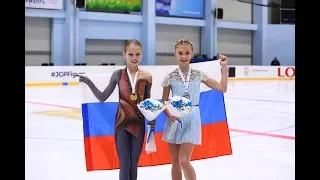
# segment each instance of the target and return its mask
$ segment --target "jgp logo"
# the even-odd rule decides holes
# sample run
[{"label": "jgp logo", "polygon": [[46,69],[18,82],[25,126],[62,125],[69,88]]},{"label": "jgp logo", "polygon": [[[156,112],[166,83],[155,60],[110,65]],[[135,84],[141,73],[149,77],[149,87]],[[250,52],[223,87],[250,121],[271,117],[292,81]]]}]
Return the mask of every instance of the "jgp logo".
[{"label": "jgp logo", "polygon": [[67,71],[65,72],[51,72],[51,77],[73,77],[73,78],[78,74],[71,71]]},{"label": "jgp logo", "polygon": [[278,68],[278,77],[294,77],[295,75],[295,68],[293,67],[289,67],[287,68],[283,71],[282,72],[282,68]]}]

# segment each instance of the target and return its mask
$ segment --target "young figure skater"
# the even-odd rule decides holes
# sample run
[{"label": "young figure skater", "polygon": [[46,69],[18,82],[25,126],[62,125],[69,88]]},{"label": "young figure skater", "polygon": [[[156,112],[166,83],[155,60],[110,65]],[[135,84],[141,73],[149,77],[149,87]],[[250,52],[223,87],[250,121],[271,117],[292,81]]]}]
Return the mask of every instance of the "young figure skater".
[{"label": "young figure skater", "polygon": [[[126,60],[126,68],[114,71],[107,87],[103,92],[99,91],[89,78],[85,76],[80,76],[80,81],[88,85],[97,99],[101,102],[105,102],[112,93],[118,84],[119,90],[119,104],[115,120],[115,135],[116,149],[120,163],[119,180],[137,180],[137,171],[139,158],[141,154],[144,141],[145,128],[144,117],[137,107],[137,103],[138,103],[150,97],[150,93],[152,82],[152,78],[151,74],[138,68],[139,63],[141,62],[142,52],[142,46],[138,40],[128,40],[125,44],[125,48],[123,55]],[[154,129],[154,122],[147,122]]]},{"label": "young figure skater", "polygon": [[223,92],[227,92],[227,57],[223,55],[219,55],[220,63],[222,70],[222,77],[220,83],[198,70],[194,70],[189,67],[190,61],[193,56],[193,44],[188,40],[178,40],[175,45],[175,56],[178,62],[179,67],[172,72],[166,75],[162,83],[163,90],[163,94],[162,98],[163,102],[168,100],[169,94],[171,89],[173,96],[185,96],[190,98],[195,108],[191,113],[181,118],[182,126],[178,126],[174,137],[170,139],[168,136],[170,129],[171,123],[179,119],[171,115],[166,108],[165,112],[167,116],[164,128],[163,139],[164,141],[168,142],[172,161],[172,168],[171,172],[172,180],[182,180],[182,170],[186,179],[187,180],[196,180],[196,174],[194,169],[190,162],[191,157],[194,145],[201,145],[201,126],[200,111],[198,107],[200,96],[200,86],[202,82],[210,88]]}]

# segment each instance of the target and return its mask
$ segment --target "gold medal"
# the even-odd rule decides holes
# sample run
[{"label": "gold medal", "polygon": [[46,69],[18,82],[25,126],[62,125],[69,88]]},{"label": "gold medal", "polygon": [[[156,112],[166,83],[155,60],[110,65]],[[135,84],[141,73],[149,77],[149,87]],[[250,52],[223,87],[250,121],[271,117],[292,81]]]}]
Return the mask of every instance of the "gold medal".
[{"label": "gold medal", "polygon": [[137,99],[137,95],[136,94],[132,94],[131,93],[130,98],[132,101],[136,101]]}]

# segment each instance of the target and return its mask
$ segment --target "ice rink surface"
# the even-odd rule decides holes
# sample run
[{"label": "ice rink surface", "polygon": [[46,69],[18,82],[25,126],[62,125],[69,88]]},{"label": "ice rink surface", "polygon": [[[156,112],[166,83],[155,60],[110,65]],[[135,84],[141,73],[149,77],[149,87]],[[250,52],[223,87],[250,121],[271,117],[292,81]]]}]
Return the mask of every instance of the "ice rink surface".
[{"label": "ice rink surface", "polygon": [[[233,155],[196,161],[192,162],[197,173],[197,180],[295,180],[295,174],[295,92],[295,81],[286,81],[229,81],[228,91],[225,95],[225,99],[228,122],[230,129]],[[26,88],[26,106],[25,133],[26,146],[25,150],[26,156],[26,180],[118,180],[118,170],[86,172],[80,106],[80,101],[78,88],[74,86],[67,87],[40,87]],[[171,165],[138,168],[138,180],[170,180]]]}]

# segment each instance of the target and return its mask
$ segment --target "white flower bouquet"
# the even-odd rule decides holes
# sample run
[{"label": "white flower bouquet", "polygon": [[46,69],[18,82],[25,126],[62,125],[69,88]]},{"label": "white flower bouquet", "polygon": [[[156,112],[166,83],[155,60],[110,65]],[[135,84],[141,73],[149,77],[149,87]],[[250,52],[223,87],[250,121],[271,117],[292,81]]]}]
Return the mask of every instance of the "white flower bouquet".
[{"label": "white flower bouquet", "polygon": [[[150,99],[146,99],[138,104],[137,106],[141,113],[143,114],[147,121],[154,121],[160,114],[160,113],[164,111],[166,107],[163,103],[157,100],[149,98]],[[155,130],[148,125],[147,137],[145,151],[146,149],[147,154],[157,151],[155,141]]]},{"label": "white flower bouquet", "polygon": [[[179,118],[183,117],[185,115],[189,114],[193,110],[192,106],[193,107],[191,100],[185,97],[181,96],[175,96],[171,98],[167,101],[165,103],[167,106],[167,108],[171,115]],[[170,130],[168,134],[168,138],[171,139],[173,138],[177,128],[179,122],[182,127],[182,123],[179,119],[178,121],[172,123],[171,126]]]}]

